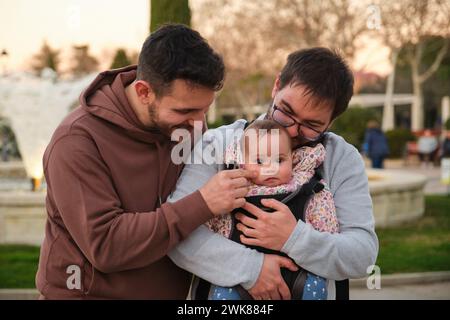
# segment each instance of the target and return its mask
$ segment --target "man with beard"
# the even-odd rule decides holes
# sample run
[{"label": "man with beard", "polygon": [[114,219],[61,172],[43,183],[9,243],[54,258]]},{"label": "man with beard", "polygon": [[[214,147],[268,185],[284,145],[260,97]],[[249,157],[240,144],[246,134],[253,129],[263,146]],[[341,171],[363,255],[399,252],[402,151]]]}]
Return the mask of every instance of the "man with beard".
[{"label": "man with beard", "polygon": [[41,248],[36,284],[42,299],[94,299],[99,298],[124,299],[184,299],[187,295],[190,283],[190,274],[177,267],[165,254],[196,228],[215,215],[222,214],[244,204],[248,178],[251,174],[241,169],[214,176],[209,185],[173,203],[166,203],[166,199],[173,190],[183,166],[173,164],[170,157],[173,144],[169,136],[176,128],[187,128],[191,131],[194,121],[202,121],[214,98],[215,92],[222,87],[224,75],[223,61],[197,32],[183,25],[166,25],[149,36],[143,45],[138,65],[100,73],[80,97],[80,106],[66,117],[56,130],[46,150],[43,161],[45,176],[48,188],[46,201],[47,219],[44,242]]},{"label": "man with beard", "polygon": [[[365,277],[369,266],[375,263],[378,250],[378,240],[374,230],[372,206],[364,163],[358,151],[341,137],[328,131],[333,121],[346,110],[353,93],[353,75],[345,62],[337,53],[325,48],[312,48],[294,52],[290,54],[284,67],[275,81],[272,92],[272,99],[267,112],[259,118],[272,119],[287,130],[292,140],[292,148],[321,143],[326,147],[326,155],[321,172],[333,195],[340,228],[339,233],[332,234],[318,231],[301,220],[297,222],[289,208],[281,202],[271,199],[261,204],[274,210],[269,214],[248,202],[242,207],[257,219],[242,215],[235,215],[240,221],[236,228],[243,233],[241,243],[283,252],[305,270],[327,279],[337,280]],[[241,285],[256,299],[290,299],[291,295],[276,266],[268,261],[268,255],[259,252],[250,254],[244,246],[212,232],[202,225],[168,254],[176,264],[209,282],[225,287]],[[197,189],[209,185],[208,179],[224,166],[209,164],[187,164],[177,184],[176,190],[169,201],[174,201]],[[208,132],[203,139],[201,148],[206,149],[213,145],[220,145],[219,141],[232,141],[227,137],[244,128],[246,120],[239,120],[234,123]],[[194,298],[199,298],[197,286],[199,282],[195,280],[193,288]],[[330,288],[329,293],[336,292]],[[202,293],[205,287],[202,282]]]}]

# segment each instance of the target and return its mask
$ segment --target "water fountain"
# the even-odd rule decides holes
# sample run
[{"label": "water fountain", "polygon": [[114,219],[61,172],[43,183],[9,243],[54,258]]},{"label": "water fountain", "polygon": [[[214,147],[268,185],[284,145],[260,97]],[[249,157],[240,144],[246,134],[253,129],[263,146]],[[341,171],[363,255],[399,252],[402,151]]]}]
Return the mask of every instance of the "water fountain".
[{"label": "water fountain", "polygon": [[46,147],[49,142],[54,131],[63,118],[67,115],[71,107],[76,101],[83,89],[91,82],[95,75],[91,75],[75,80],[57,80],[56,75],[51,69],[45,69],[40,77],[25,73],[15,73],[0,77],[0,116],[9,120],[15,135],[27,178],[32,181],[31,189],[28,184],[17,183],[8,190],[1,190],[0,195],[0,243],[25,243],[40,244],[43,237],[43,229],[45,221],[45,188],[40,187],[43,175],[42,158]]}]

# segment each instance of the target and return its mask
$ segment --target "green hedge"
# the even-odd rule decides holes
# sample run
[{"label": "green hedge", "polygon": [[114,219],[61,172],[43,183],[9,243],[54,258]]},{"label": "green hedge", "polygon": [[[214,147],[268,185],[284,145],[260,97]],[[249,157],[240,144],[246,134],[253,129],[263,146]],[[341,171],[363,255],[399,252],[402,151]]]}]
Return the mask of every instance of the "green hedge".
[{"label": "green hedge", "polygon": [[368,121],[372,120],[376,120],[379,122],[379,117],[376,110],[357,107],[352,107],[335,120],[330,130],[331,131],[341,136],[349,143],[355,146],[359,150],[360,150],[364,141],[364,137],[367,124]]},{"label": "green hedge", "polygon": [[445,121],[445,126],[446,130],[450,130],[450,117],[449,119],[447,119],[446,123]]},{"label": "green hedge", "polygon": [[385,133],[387,138],[390,151],[389,158],[401,158],[404,154],[406,143],[409,141],[415,141],[416,138],[409,129],[394,129],[388,131]]}]

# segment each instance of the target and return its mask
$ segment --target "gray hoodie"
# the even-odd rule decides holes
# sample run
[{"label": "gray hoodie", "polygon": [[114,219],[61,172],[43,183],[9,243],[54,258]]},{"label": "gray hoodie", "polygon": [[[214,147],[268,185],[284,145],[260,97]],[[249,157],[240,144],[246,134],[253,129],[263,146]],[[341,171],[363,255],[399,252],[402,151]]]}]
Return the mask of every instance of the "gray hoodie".
[{"label": "gray hoodie", "polygon": [[[323,166],[323,175],[329,186],[333,195],[340,227],[340,234],[321,233],[300,220],[281,251],[287,254],[301,267],[327,279],[338,280],[349,278],[360,278],[366,276],[367,268],[375,263],[378,251],[378,241],[374,228],[372,205],[364,163],[358,151],[341,137],[332,133],[326,133],[324,142],[327,154]],[[208,281],[220,286],[230,287],[239,284],[248,289],[254,285],[259,275],[263,261],[263,254],[227,239],[211,231],[204,226],[200,226],[169,253],[169,257],[179,266]],[[215,174],[223,168],[219,165],[187,164],[184,169],[177,183],[176,189],[171,195],[168,201],[176,201],[200,188]],[[203,137],[202,146],[195,148],[195,152],[201,152],[220,139],[244,128],[245,120],[238,120],[232,124],[208,131]]]}]

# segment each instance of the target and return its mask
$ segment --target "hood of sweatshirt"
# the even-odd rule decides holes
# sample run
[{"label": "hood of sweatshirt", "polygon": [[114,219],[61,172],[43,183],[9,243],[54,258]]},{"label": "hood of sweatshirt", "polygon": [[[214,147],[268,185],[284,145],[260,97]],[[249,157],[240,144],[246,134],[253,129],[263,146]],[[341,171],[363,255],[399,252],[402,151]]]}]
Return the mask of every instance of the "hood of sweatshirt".
[{"label": "hood of sweatshirt", "polygon": [[119,69],[105,71],[99,74],[93,81],[83,92],[80,97],[80,104],[86,111],[96,116],[114,124],[124,129],[125,133],[138,140],[149,143],[156,142],[164,143],[165,142],[171,143],[159,130],[146,128],[140,121],[130,104],[125,93],[125,88],[135,80],[137,66],[133,65]]},{"label": "hood of sweatshirt", "polygon": [[[132,139],[141,141],[148,144],[153,144],[157,147],[158,157],[159,180],[166,176],[167,171],[171,169],[177,171],[177,175],[181,172],[182,167],[173,163],[170,159],[171,148],[175,145],[172,141],[159,130],[145,127],[138,118],[125,93],[125,88],[136,79],[137,66],[133,65],[122,68],[101,72],[83,92],[80,97],[80,101],[81,107],[91,114],[113,124],[121,129],[128,136]],[[163,185],[162,181],[158,181],[159,188],[158,193],[159,198],[161,199],[163,191],[161,190]]]}]

